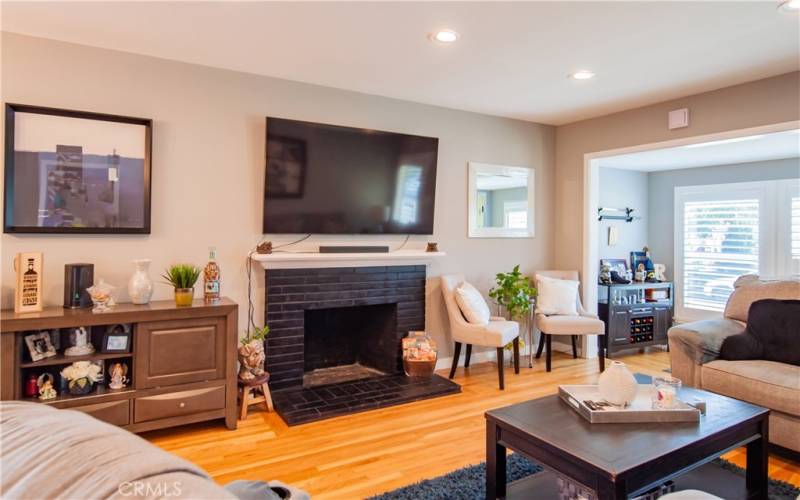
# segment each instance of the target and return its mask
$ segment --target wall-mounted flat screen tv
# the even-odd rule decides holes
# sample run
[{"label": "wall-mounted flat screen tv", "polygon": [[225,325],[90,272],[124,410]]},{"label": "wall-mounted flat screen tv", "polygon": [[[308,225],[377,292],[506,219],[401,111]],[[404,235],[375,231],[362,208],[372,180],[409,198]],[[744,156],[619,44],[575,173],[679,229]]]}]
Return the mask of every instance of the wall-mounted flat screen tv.
[{"label": "wall-mounted flat screen tv", "polygon": [[433,234],[435,185],[439,139],[427,137],[267,117],[267,151],[262,232],[272,234]]}]

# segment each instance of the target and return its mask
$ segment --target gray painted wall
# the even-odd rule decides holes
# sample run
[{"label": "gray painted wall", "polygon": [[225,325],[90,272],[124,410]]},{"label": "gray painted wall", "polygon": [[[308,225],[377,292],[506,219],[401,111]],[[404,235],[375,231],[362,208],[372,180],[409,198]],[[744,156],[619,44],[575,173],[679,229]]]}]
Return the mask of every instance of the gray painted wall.
[{"label": "gray painted wall", "polygon": [[[247,278],[244,258],[262,238],[278,243],[293,241],[297,236],[262,235],[265,134],[265,117],[271,116],[439,137],[434,235],[412,237],[405,248],[424,249],[427,241],[436,241],[447,256],[430,262],[427,296],[427,329],[440,345],[440,359],[450,356],[452,345],[438,278],[440,274],[462,273],[483,292],[489,291],[497,272],[510,270],[518,263],[524,273],[553,268],[555,127],[465,112],[353,92],[3,32],[2,37],[2,101],[153,118],[152,227],[151,235],[93,236],[2,234],[1,270],[9,271],[16,252],[44,251],[44,301],[47,306],[62,306],[64,263],[89,261],[95,264],[95,276],[117,286],[118,301],[127,302],[126,284],[133,271],[132,259],[152,258],[150,275],[155,281],[166,266],[179,261],[205,265],[208,247],[216,245],[223,278],[222,293],[239,303],[239,329],[247,325]],[[467,238],[467,163],[471,161],[511,165],[530,165],[536,168],[536,237],[498,240]],[[292,251],[315,250],[321,244],[385,244],[395,248],[403,243],[404,235],[390,236],[317,236],[292,247]],[[262,271],[253,272],[256,322],[263,321],[264,287]],[[2,272],[2,307],[11,307],[13,299],[13,272]],[[157,282],[153,299],[171,299],[172,290]]]},{"label": "gray painted wall", "polygon": [[[599,258],[621,258],[628,259],[630,251],[639,250],[648,243],[648,173],[642,172],[602,167],[599,176],[599,205],[605,207],[622,208],[629,207],[635,209],[633,216],[642,218],[627,222],[620,220],[604,220],[599,222]],[[608,237],[609,227],[617,227],[618,241],[615,246],[608,246]]]},{"label": "gray painted wall", "polygon": [[785,179],[800,178],[800,158],[786,159],[727,165],[684,169],[650,173],[648,177],[649,207],[649,226],[647,238],[653,260],[667,265],[667,275],[671,280],[674,267],[674,187]]}]

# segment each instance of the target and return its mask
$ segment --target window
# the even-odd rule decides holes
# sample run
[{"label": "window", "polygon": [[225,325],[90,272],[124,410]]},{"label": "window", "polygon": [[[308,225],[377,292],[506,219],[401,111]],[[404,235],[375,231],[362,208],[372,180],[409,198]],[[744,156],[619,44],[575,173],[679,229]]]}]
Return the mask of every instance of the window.
[{"label": "window", "polygon": [[711,311],[722,311],[736,279],[742,274],[758,273],[759,241],[758,235],[759,199],[731,200],[686,202],[684,206],[683,243],[683,305],[688,308]]},{"label": "window", "polygon": [[505,202],[503,207],[504,209],[505,227],[513,229],[526,229],[528,226],[528,209],[526,201],[515,201],[511,202]]},{"label": "window", "polygon": [[675,191],[675,219],[676,223],[675,256],[676,310],[678,318],[688,320],[717,316],[723,311],[736,279],[743,274],[758,274],[769,277],[785,276],[798,273],[800,258],[800,199],[797,179],[716,185],[677,187]]}]

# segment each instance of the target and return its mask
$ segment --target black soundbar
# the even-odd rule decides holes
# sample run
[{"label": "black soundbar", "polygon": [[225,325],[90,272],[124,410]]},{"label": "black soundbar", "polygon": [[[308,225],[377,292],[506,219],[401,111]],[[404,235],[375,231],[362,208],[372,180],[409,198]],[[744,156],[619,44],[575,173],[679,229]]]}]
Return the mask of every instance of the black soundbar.
[{"label": "black soundbar", "polygon": [[319,253],[389,253],[389,246],[352,246],[328,245],[328,246],[319,246]]}]

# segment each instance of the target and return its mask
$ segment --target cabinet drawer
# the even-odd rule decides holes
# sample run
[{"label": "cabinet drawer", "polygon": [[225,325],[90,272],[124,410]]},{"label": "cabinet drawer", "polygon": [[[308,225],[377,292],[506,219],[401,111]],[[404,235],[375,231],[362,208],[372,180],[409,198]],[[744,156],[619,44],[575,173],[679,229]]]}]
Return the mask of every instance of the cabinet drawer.
[{"label": "cabinet drawer", "polygon": [[226,328],[225,321],[220,318],[197,318],[199,319],[138,323],[136,334],[136,348],[140,358],[136,365],[137,388],[151,388],[221,379],[225,377],[225,352]]},{"label": "cabinet drawer", "polygon": [[84,412],[100,420],[114,425],[123,426],[129,424],[130,400],[122,400],[82,406],[72,407],[68,409]]},{"label": "cabinet drawer", "polygon": [[138,398],[134,400],[134,422],[138,423],[146,421],[185,415],[224,408],[225,404],[225,386],[215,387],[169,393],[153,396]]}]

